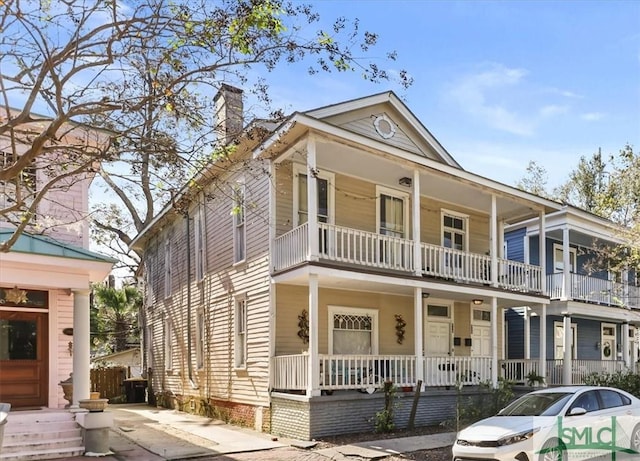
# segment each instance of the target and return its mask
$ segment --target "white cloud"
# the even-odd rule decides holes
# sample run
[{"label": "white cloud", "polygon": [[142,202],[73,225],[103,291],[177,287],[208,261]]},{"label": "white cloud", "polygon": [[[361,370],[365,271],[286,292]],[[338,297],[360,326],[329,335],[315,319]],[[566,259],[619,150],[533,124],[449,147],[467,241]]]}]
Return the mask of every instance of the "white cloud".
[{"label": "white cloud", "polygon": [[531,121],[521,116],[501,103],[491,102],[488,94],[494,90],[500,90],[518,85],[527,73],[525,69],[509,68],[502,65],[493,65],[490,69],[474,74],[467,75],[457,82],[450,90],[450,95],[457,101],[461,108],[473,116],[484,120],[488,125],[500,130],[520,135],[527,136],[533,134],[534,127]]},{"label": "white cloud", "polygon": [[542,117],[549,117],[563,114],[568,112],[568,107],[566,106],[555,105],[551,104],[552,105],[547,105],[540,108],[539,113]]},{"label": "white cloud", "polygon": [[591,112],[589,113],[585,113],[580,116],[582,120],[589,121],[597,121],[602,119],[605,117],[605,113],[595,112]]}]

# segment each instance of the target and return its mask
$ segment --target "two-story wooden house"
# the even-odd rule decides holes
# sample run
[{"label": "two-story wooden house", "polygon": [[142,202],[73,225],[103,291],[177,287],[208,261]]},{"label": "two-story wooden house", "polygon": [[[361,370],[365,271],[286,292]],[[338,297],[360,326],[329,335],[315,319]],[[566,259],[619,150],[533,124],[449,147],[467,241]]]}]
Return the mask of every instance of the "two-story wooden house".
[{"label": "two-story wooden house", "polygon": [[[183,410],[207,408],[232,420],[283,435],[303,438],[372,428],[371,419],[383,404],[378,389],[386,379],[407,390],[423,385],[417,424],[440,422],[452,414],[456,384],[473,385],[483,381],[498,382],[500,360],[505,359],[504,313],[515,306],[531,305],[544,312],[550,300],[545,294],[545,265],[506,259],[504,252],[504,227],[559,210],[561,205],[465,171],[400,100],[391,91],[305,112],[296,112],[279,124],[250,124],[231,157],[216,161],[200,173],[133,243],[144,251],[145,293],[145,354],[153,394],[165,404],[179,404]],[[217,101],[239,109],[241,94],[225,86]],[[410,405],[405,403],[398,411],[398,419],[406,419]],[[539,249],[539,262],[548,257],[544,238]],[[221,110],[238,126],[241,114]]]},{"label": "two-story wooden house", "polygon": [[[560,210],[546,216],[544,243],[546,250],[545,274],[547,291],[551,301],[547,311],[545,368],[540,371],[540,328],[537,308],[522,307],[509,311],[507,317],[509,347],[503,369],[506,378],[522,381],[530,371],[546,376],[548,384],[582,384],[585,376],[591,373],[613,372],[632,367],[638,360],[638,336],[640,332],[640,292],[634,271],[616,273],[604,268],[597,257],[597,248],[622,244],[620,230],[610,221],[571,206],[565,206]],[[538,218],[507,227],[505,240],[509,258],[533,264],[539,264],[540,235]]]}]

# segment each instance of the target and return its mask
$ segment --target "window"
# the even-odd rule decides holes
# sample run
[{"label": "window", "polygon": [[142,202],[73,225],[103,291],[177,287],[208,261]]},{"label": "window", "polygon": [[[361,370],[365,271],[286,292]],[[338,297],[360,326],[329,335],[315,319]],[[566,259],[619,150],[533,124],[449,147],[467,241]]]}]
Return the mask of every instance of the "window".
[{"label": "window", "polygon": [[165,242],[165,248],[164,273],[165,281],[164,285],[165,293],[165,298],[170,297],[172,293],[172,264],[171,243],[169,239]]},{"label": "window", "polygon": [[571,406],[571,410],[575,408],[582,408],[589,412],[596,411],[600,409],[600,407],[597,396],[596,391],[588,391],[579,396]]},{"label": "window", "polygon": [[[15,179],[13,178],[6,181],[0,181],[0,183],[6,187],[11,184],[17,187],[20,187],[27,191],[32,193],[37,191],[36,172],[35,162],[31,161],[29,165],[22,169]],[[8,168],[14,165],[19,160],[20,156],[18,155],[14,155],[12,152],[0,151],[0,170]]]},{"label": "window", "polygon": [[205,208],[202,204],[198,204],[195,211],[194,220],[195,260],[195,270],[196,280],[199,281],[203,280],[205,272],[205,260],[206,256],[205,247]]},{"label": "window", "polygon": [[[326,172],[319,172],[316,177],[317,191],[317,196],[318,222],[323,223],[333,223],[334,195],[334,174]],[[296,226],[302,225],[308,221],[308,179],[305,166],[296,164],[294,167],[294,202]]]},{"label": "window", "polygon": [[[554,322],[554,359],[559,360],[564,358],[564,326],[563,322]],[[571,322],[571,332],[570,341],[571,355],[572,359],[577,359],[577,353],[576,349],[577,339],[577,324]]]},{"label": "window", "polygon": [[377,323],[378,311],[369,309],[352,308],[329,306],[329,344],[330,354],[355,354],[362,355],[377,354],[378,348]]},{"label": "window", "polygon": [[442,210],[442,244],[444,247],[464,251],[466,251],[467,247],[468,216],[448,211]]},{"label": "window", "polygon": [[598,390],[600,395],[602,403],[604,409],[618,407],[631,404],[631,403],[629,398],[617,392],[610,390]]},{"label": "window", "polygon": [[246,298],[240,298],[235,300],[235,368],[246,368],[247,336],[246,326],[247,320],[247,303]]},{"label": "window", "polygon": [[173,328],[172,323],[170,319],[166,319],[164,323],[164,362],[166,370],[172,370],[173,366]]},{"label": "window", "polygon": [[198,308],[196,316],[196,363],[197,369],[204,369],[205,345],[205,338],[206,334],[205,327],[205,317],[204,308]]},{"label": "window", "polygon": [[[563,246],[554,242],[553,248],[554,260],[554,272],[563,272],[564,265],[563,254]],[[569,272],[575,272],[576,264],[576,248],[569,247],[569,261],[570,265]]]},{"label": "window", "polygon": [[449,318],[450,316],[449,306],[445,305],[427,305],[427,316],[436,317]]},{"label": "window", "polygon": [[408,195],[400,192],[378,186],[377,188],[378,206],[378,216],[379,234],[402,238],[406,237],[406,224],[408,213]]},{"label": "window", "polygon": [[235,184],[233,192],[234,205],[233,212],[233,232],[234,262],[236,263],[245,260],[246,256],[246,234],[245,211],[245,186],[241,181]]},{"label": "window", "polygon": [[477,309],[473,309],[473,320],[475,321],[490,322],[491,320],[491,312],[486,310]]}]

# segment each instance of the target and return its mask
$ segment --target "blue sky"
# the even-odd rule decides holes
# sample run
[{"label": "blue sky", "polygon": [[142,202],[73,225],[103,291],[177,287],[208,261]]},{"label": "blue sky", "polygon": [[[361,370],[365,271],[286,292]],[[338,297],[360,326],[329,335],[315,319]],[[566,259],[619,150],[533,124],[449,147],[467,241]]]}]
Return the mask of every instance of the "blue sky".
[{"label": "blue sky", "polygon": [[[359,18],[362,29],[376,31],[380,36],[379,45],[372,55],[382,57],[378,62],[392,69],[408,69],[416,82],[406,91],[395,84],[368,84],[355,73],[307,76],[300,66],[281,67],[269,78],[273,102],[287,111],[307,109],[392,89],[405,101],[413,112],[466,170],[512,185],[523,177],[529,160],[535,160],[547,169],[551,187],[563,182],[582,155],[589,156],[601,146],[604,153],[615,153],[627,143],[633,144],[636,153],[640,148],[640,2],[634,1],[369,1],[329,1],[312,2],[325,21],[340,16]],[[399,58],[396,63],[386,63],[382,58],[385,50],[397,50]]]}]

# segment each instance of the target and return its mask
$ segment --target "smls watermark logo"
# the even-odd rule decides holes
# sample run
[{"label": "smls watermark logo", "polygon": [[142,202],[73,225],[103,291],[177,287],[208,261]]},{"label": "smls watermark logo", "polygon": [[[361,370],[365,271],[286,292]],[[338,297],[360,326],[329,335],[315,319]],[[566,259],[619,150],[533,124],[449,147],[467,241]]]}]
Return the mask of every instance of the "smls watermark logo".
[{"label": "smls watermark logo", "polygon": [[621,424],[615,415],[608,418],[588,418],[577,421],[569,420],[578,424],[567,425],[564,417],[558,416],[556,424],[557,428],[548,433],[547,440],[555,433],[555,440],[560,441],[553,445],[546,445],[535,453],[542,454],[562,449],[566,451],[567,459],[588,459],[608,455],[611,461],[616,461],[616,455],[620,453],[632,455],[637,455],[632,458],[622,457],[626,459],[638,459],[639,452],[632,447],[630,433],[626,424]]}]

